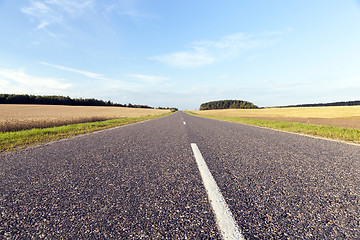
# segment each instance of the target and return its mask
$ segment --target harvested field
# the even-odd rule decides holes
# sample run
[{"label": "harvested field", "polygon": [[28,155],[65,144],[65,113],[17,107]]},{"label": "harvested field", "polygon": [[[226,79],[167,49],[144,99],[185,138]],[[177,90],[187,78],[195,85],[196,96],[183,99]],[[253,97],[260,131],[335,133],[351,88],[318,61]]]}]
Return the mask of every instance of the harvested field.
[{"label": "harvested field", "polygon": [[14,131],[35,128],[41,128],[65,125],[69,124],[99,121],[104,120],[124,118],[130,118],[154,115],[158,115],[171,112],[167,110],[135,108],[115,107],[89,106],[75,106],[53,105],[29,105],[7,104],[0,104],[0,132]]},{"label": "harvested field", "polygon": [[229,117],[249,118],[269,120],[276,121],[295,122],[313,124],[333,126],[349,128],[355,128],[360,129],[360,106],[341,106],[337,107],[326,107],[282,108],[251,109],[229,109],[197,111],[193,111],[195,114],[203,115]]}]

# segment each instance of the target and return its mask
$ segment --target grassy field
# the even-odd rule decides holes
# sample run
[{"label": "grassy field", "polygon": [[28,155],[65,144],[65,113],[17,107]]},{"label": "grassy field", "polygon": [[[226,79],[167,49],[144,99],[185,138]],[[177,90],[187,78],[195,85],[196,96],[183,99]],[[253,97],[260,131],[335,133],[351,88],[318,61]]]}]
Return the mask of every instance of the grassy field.
[{"label": "grassy field", "polygon": [[169,110],[148,109],[136,108],[112,107],[82,106],[45,105],[29,105],[7,104],[0,104],[0,132],[14,131],[35,128],[43,128],[78,123],[92,122],[112,119],[127,118],[133,118],[145,116],[161,115],[162,114],[169,113]]},{"label": "grassy field", "polygon": [[332,126],[350,128],[356,128],[360,129],[360,106],[341,106],[339,107],[322,107],[290,108],[276,108],[254,109],[234,109],[216,110],[196,111],[192,111],[199,115],[226,117],[249,118],[276,121],[292,122]]},{"label": "grassy field", "polygon": [[204,111],[195,111],[189,112],[195,115],[221,120],[236,122],[251,125],[292,132],[327,138],[356,143],[360,143],[360,106],[353,106],[351,107],[324,107],[302,108],[283,108],[253,109],[249,110],[245,109],[210,110]]},{"label": "grassy field", "polygon": [[142,121],[157,118],[171,114],[169,110],[142,109],[134,108],[108,107],[63,106],[39,105],[0,105],[0,152],[21,148],[32,145],[45,143],[51,141],[91,132]]}]

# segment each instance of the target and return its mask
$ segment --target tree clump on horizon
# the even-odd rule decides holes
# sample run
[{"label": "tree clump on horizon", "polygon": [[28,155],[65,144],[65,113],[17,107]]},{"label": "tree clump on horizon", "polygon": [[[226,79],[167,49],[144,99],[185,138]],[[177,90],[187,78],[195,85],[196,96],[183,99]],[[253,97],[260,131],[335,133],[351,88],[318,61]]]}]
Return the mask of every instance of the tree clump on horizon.
[{"label": "tree clump on horizon", "polygon": [[360,100],[357,100],[353,101],[345,101],[339,102],[323,103],[305,104],[290,105],[284,106],[278,106],[278,108],[282,108],[299,107],[321,107],[338,106],[359,106],[360,104]]},{"label": "tree clump on horizon", "polygon": [[258,109],[259,107],[252,103],[247,101],[239,100],[220,100],[218,101],[214,101],[210,102],[202,103],[200,107],[200,110],[204,110],[221,109]]}]

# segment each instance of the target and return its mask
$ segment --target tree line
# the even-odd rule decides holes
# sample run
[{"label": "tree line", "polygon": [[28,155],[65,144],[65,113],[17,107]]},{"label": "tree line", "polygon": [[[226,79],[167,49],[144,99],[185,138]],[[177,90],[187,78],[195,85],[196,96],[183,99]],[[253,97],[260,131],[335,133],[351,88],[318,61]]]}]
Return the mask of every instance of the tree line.
[{"label": "tree line", "polygon": [[213,101],[204,103],[201,104],[200,109],[201,110],[223,109],[256,109],[259,107],[254,104],[250,102],[241,100],[221,100],[217,101]]},{"label": "tree line", "polygon": [[[0,94],[0,104],[33,104],[56,105],[62,105],[85,106],[113,106],[118,107],[141,108],[145,108],[152,109],[154,108],[146,105],[139,105],[128,103],[130,104],[122,104],[114,103],[110,101],[105,101],[92,98],[71,98],[68,96],[64,97],[64,96],[51,95],[47,96],[34,95],[22,94]],[[172,110],[177,108],[159,108],[160,109],[168,109]]]},{"label": "tree line", "polygon": [[358,100],[354,101],[344,101],[340,102],[324,103],[306,104],[291,105],[285,106],[279,106],[279,108],[297,107],[317,107],[334,106],[353,106],[360,105],[360,101]]}]

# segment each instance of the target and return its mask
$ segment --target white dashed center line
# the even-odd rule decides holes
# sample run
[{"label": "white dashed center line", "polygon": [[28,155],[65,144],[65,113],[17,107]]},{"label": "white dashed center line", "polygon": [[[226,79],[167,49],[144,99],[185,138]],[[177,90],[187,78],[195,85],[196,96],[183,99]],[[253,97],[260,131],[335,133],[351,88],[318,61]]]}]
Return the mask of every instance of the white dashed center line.
[{"label": "white dashed center line", "polygon": [[186,125],[186,123],[187,122],[183,121],[183,124]]},{"label": "white dashed center line", "polygon": [[209,201],[213,209],[216,219],[218,227],[221,233],[223,239],[230,239],[245,240],[239,229],[236,222],[233,217],[231,212],[228,207],[223,196],[220,191],[211,173],[208,168],[206,163],[198,147],[195,143],[191,143],[191,145],[205,188],[208,195]]}]

